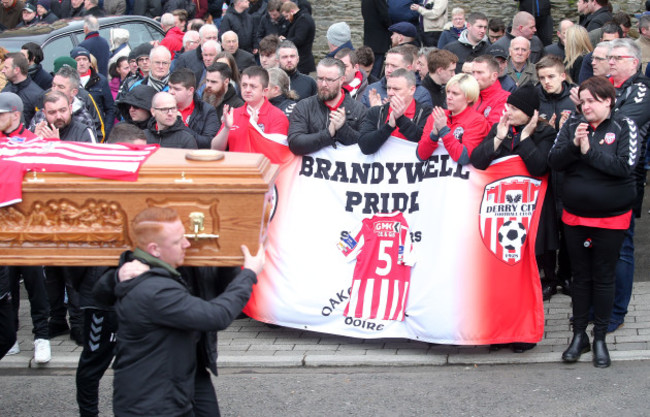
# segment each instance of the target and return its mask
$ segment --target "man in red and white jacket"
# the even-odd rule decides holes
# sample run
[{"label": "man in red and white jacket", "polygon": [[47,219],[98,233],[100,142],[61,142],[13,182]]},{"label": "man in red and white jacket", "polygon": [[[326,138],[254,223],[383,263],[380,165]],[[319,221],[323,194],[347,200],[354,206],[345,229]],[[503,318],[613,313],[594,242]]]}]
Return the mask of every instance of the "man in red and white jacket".
[{"label": "man in red and white jacket", "polygon": [[261,153],[265,155],[274,163],[284,163],[292,157],[288,147],[287,138],[289,123],[287,118],[281,110],[271,104],[266,98],[269,80],[267,71],[261,67],[254,66],[245,69],[242,74],[241,87],[242,98],[246,101],[244,106],[234,109],[227,105],[224,106],[221,129],[212,140],[211,145],[212,149],[242,152]]}]

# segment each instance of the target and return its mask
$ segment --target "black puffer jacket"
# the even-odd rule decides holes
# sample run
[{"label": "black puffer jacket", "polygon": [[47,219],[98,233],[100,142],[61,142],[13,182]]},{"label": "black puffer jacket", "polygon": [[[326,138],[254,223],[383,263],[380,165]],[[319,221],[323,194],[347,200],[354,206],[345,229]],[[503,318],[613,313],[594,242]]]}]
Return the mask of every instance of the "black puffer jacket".
[{"label": "black puffer jacket", "polygon": [[562,127],[549,154],[549,164],[554,170],[564,171],[563,188],[562,192],[564,208],[570,213],[584,217],[610,217],[622,214],[631,209],[636,197],[636,186],[633,170],[639,157],[640,144],[642,139],[634,122],[623,115],[615,115],[602,122],[594,131],[592,127],[588,127],[590,148],[586,154],[582,154],[579,147],[573,143],[576,129],[580,123],[587,123],[583,116],[570,118]]},{"label": "black puffer jacket", "polygon": [[396,128],[410,141],[416,143],[420,141],[427,119],[432,111],[432,106],[420,104],[416,100],[415,105],[415,114],[412,120],[402,114],[396,121],[396,127],[394,128],[387,123],[387,120],[390,103],[379,106],[371,107],[364,118],[360,128],[359,147],[364,154],[369,155],[377,152],[391,135]]},{"label": "black puffer jacket", "polygon": [[157,125],[156,119],[152,117],[149,121],[145,134],[148,144],[158,144],[162,147],[169,148],[198,149],[197,143],[189,129],[178,116],[174,125],[162,131],[158,131],[156,127]]},{"label": "black puffer jacket", "polygon": [[41,101],[44,91],[28,76],[24,81],[14,84],[8,82],[2,91],[3,92],[11,92],[16,94],[20,97],[24,104],[23,117],[23,124],[27,126],[30,122],[36,111],[37,105]]},{"label": "black puffer jacket", "polygon": [[255,36],[255,30],[253,20],[253,16],[246,10],[240,13],[235,10],[232,4],[231,4],[221,22],[219,29],[219,38],[221,42],[221,35],[228,31],[234,31],[238,36],[239,44],[239,48],[251,52],[253,51],[254,40]]},{"label": "black puffer jacket", "polygon": [[200,98],[195,93],[194,100],[194,110],[190,117],[188,125],[190,132],[194,137],[197,143],[198,149],[210,149],[212,139],[217,134],[220,124],[215,108],[211,105],[200,100]]},{"label": "black puffer jacket", "polygon": [[291,114],[288,135],[289,148],[295,155],[303,155],[315,152],[327,146],[336,146],[337,142],[346,145],[357,144],[361,123],[366,113],[365,106],[346,95],[341,105],[346,111],[346,121],[333,137],[331,137],[328,128],[330,122],[329,117],[330,111],[320,99],[316,96],[309,97],[297,103]]}]

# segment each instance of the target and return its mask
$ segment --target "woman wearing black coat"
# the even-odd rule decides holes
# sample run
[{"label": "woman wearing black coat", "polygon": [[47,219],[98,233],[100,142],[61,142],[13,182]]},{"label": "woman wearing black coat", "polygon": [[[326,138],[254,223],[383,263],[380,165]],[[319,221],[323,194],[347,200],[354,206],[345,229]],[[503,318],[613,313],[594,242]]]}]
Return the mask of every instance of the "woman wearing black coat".
[{"label": "woman wearing black coat", "polygon": [[[534,87],[530,84],[524,84],[509,96],[507,110],[498,123],[494,124],[486,137],[472,153],[470,159],[473,166],[478,169],[486,170],[494,160],[507,156],[516,155],[521,158],[531,176],[540,177],[549,172],[549,167],[547,161],[549,151],[553,145],[556,134],[555,129],[545,122],[538,120],[539,101]],[[538,230],[535,250],[539,264],[544,270],[545,279],[542,283],[543,294],[546,298],[550,298],[550,288],[555,288],[555,252],[558,248],[559,241],[553,189],[549,180],[547,190],[542,209]],[[518,353],[536,346],[534,344],[514,343],[512,348]]]},{"label": "woman wearing black coat", "polygon": [[[573,340],[561,356],[564,362],[576,362],[583,353],[593,349],[593,364],[597,367],[608,367],[611,363],[605,340],[614,302],[615,290],[615,270],[625,233],[629,227],[636,196],[636,185],[634,171],[641,143],[637,128],[633,121],[613,111],[616,99],[616,92],[610,81],[603,77],[592,77],[582,83],[578,91],[582,115],[570,118],[561,128],[556,141],[549,154],[549,163],[552,168],[564,172],[562,195],[563,210],[562,217],[573,278],[571,293],[573,305]],[[591,347],[586,331],[592,307],[594,316],[593,343]]]}]

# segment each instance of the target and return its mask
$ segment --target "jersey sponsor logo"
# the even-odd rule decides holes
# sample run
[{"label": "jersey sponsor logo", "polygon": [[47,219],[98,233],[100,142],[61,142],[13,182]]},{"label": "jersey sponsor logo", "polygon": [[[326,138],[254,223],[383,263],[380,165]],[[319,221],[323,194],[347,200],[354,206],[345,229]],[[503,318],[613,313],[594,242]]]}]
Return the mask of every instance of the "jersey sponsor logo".
[{"label": "jersey sponsor logo", "polygon": [[490,113],[492,108],[490,107],[492,106],[487,106],[484,111],[483,114],[486,119],[488,117]]},{"label": "jersey sponsor logo", "polygon": [[616,138],[616,136],[614,132],[607,132],[604,138],[605,143],[609,145],[613,144]]},{"label": "jersey sponsor logo", "polygon": [[454,130],[453,134],[456,139],[460,141],[462,138],[464,131],[463,127],[459,126]]},{"label": "jersey sponsor logo", "polygon": [[485,186],[479,214],[479,227],[483,243],[498,259],[507,264],[513,265],[522,260],[522,250],[528,241],[528,233],[532,217],[539,197],[539,193],[542,186],[542,181],[534,178],[522,176],[515,176],[495,181]]}]

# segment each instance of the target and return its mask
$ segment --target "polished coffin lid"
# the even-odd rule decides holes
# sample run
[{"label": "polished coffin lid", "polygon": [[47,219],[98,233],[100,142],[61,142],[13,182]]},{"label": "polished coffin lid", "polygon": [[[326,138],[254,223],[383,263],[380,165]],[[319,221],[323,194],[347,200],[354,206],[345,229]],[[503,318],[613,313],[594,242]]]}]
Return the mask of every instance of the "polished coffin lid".
[{"label": "polished coffin lid", "polygon": [[191,246],[186,252],[185,265],[200,266],[242,265],[243,261],[240,245],[245,243],[254,254],[260,241],[264,237],[272,202],[271,188],[279,169],[261,154],[239,153],[226,153],[223,159],[215,161],[199,161],[186,159],[187,150],[160,148],[142,165],[137,182],[114,181],[63,173],[27,172],[23,182],[23,202],[0,209],[0,265],[115,265],[121,252],[134,247],[130,223],[133,217],[145,208],[154,206],[171,207],[178,211],[186,229]]}]

